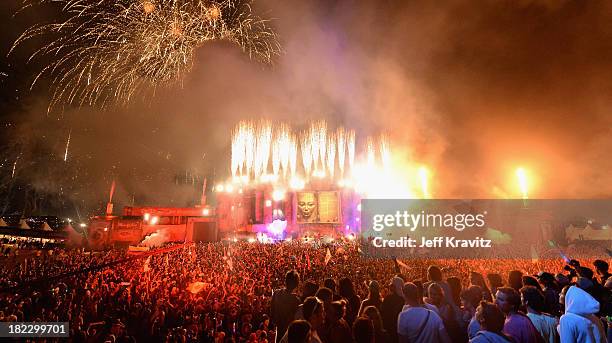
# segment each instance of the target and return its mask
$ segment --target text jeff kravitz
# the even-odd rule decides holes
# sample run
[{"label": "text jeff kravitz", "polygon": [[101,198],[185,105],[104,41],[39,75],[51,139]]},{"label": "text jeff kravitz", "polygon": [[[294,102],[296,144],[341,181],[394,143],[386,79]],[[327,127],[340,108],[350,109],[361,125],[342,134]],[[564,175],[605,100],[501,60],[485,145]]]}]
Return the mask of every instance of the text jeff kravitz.
[{"label": "text jeff kravitz", "polygon": [[381,237],[376,237],[372,239],[371,244],[377,248],[491,248],[491,240],[478,237],[473,238],[475,239],[458,239],[452,236],[440,236],[429,238],[422,236],[418,239],[407,237],[402,237],[398,239],[385,239]]}]

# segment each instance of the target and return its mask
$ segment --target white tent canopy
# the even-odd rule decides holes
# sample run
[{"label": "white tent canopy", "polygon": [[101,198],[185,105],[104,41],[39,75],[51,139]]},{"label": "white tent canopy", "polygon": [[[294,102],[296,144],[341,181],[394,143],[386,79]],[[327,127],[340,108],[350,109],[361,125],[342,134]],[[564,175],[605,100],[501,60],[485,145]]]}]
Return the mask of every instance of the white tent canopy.
[{"label": "white tent canopy", "polygon": [[31,228],[26,222],[24,219],[20,219],[19,224],[19,228],[23,229],[30,230]]}]

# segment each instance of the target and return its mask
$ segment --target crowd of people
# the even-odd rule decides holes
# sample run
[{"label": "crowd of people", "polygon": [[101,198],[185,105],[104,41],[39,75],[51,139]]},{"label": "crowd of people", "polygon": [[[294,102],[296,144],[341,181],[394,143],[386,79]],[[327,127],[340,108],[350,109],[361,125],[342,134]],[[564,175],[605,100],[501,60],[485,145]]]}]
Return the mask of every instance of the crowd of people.
[{"label": "crowd of people", "polygon": [[451,342],[606,342],[612,337],[612,279],[608,270],[609,257],[600,260],[586,259],[566,261],[559,259],[521,260],[497,259],[493,260],[429,259],[423,258],[407,260],[364,258],[353,241],[325,245],[290,242],[271,244],[232,242],[175,245],[141,256],[132,256],[121,250],[96,252],[55,248],[46,253],[3,257],[0,269],[0,321],[16,321],[69,322],[72,342]]}]

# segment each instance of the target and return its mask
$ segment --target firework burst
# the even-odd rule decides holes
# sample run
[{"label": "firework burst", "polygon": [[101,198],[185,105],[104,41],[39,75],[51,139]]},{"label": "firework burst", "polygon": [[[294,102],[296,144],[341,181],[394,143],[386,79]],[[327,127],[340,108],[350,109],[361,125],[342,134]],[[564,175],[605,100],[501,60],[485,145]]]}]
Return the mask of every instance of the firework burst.
[{"label": "firework burst", "polygon": [[251,0],[26,0],[25,8],[42,6],[48,4],[61,5],[63,21],[31,26],[16,40],[11,51],[30,39],[42,36],[46,43],[31,55],[30,60],[42,57],[51,60],[34,79],[33,86],[43,75],[50,75],[53,82],[52,98],[50,109],[60,104],[91,105],[105,106],[110,103],[126,104],[136,96],[154,93],[158,89],[182,85],[185,75],[192,70],[195,50],[210,41],[223,40],[234,43],[252,59],[270,64],[281,51],[275,32],[270,28],[269,21],[252,14]]}]

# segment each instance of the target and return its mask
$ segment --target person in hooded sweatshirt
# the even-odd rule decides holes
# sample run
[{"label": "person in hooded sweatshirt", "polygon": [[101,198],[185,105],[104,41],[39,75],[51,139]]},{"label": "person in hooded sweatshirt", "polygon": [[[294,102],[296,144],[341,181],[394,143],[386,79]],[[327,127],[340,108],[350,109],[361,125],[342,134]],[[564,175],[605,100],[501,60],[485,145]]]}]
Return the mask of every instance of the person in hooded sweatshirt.
[{"label": "person in hooded sweatshirt", "polygon": [[503,331],[505,320],[505,315],[495,304],[482,301],[476,310],[476,319],[479,323],[480,329],[473,338],[470,339],[469,343],[504,343],[515,342],[512,338],[504,334]]},{"label": "person in hooded sweatshirt", "polygon": [[561,316],[558,328],[561,343],[605,343],[607,341],[602,322],[599,319],[595,314],[599,311],[600,306],[599,302],[585,291],[575,286],[571,286],[565,295],[565,314]]}]

